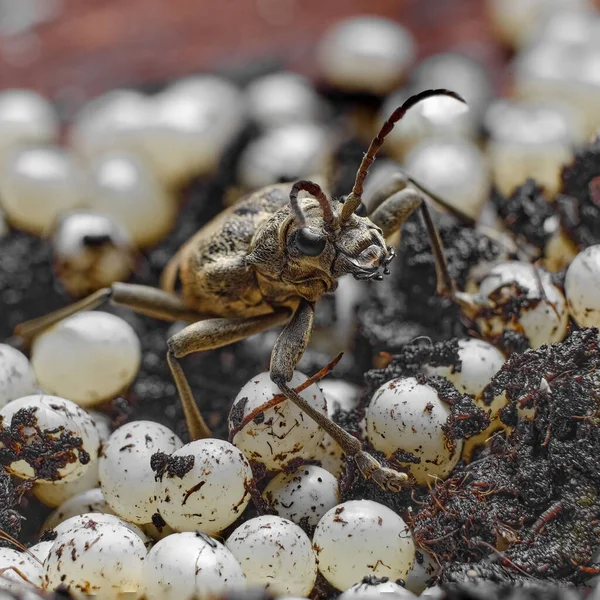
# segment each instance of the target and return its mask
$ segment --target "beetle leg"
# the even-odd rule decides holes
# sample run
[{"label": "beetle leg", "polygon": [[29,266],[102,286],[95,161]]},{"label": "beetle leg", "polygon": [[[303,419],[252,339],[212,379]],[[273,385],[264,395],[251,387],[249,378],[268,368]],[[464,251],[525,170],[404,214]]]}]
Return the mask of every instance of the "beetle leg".
[{"label": "beetle leg", "polygon": [[431,218],[428,206],[419,192],[412,188],[405,188],[389,197],[369,216],[373,223],[381,228],[386,238],[401,228],[404,223],[416,209],[420,208],[431,243],[436,273],[438,294],[453,299],[469,316],[475,309],[475,303],[471,295],[457,291],[453,280],[450,275],[441,240],[438,232]]},{"label": "beetle leg", "polygon": [[211,433],[202,416],[195,401],[187,379],[177,359],[192,353],[215,349],[235,342],[275,326],[284,324],[290,318],[290,312],[286,309],[260,316],[243,319],[235,319],[213,318],[191,324],[171,337],[167,342],[168,347],[167,360],[181,400],[189,435],[191,440],[201,439],[211,437]]},{"label": "beetle leg", "polygon": [[308,344],[312,327],[314,312],[314,304],[303,301],[280,335],[272,352],[270,370],[271,378],[285,395],[310,417],[339,444],[346,456],[354,459],[364,477],[373,479],[381,488],[392,491],[399,491],[407,481],[407,475],[384,467],[371,455],[363,451],[361,442],[330,419],[318,411],[293,389],[287,384],[292,378],[294,370]]},{"label": "beetle leg", "polygon": [[30,343],[34,338],[45,330],[68,317],[85,310],[93,310],[109,300],[116,304],[127,306],[139,313],[156,318],[169,321],[186,321],[193,322],[206,317],[187,308],[176,295],[154,287],[123,283],[115,283],[109,288],[104,288],[79,301],[44,316],[22,323],[15,328],[15,336],[22,339],[26,344]]}]

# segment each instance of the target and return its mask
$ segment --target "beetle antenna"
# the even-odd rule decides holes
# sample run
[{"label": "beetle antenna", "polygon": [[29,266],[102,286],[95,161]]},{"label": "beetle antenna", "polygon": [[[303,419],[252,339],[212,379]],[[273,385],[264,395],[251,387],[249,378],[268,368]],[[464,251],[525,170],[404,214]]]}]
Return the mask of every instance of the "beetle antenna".
[{"label": "beetle antenna", "polygon": [[399,107],[395,110],[382,126],[379,132],[373,139],[366,153],[363,158],[356,175],[354,186],[343,205],[342,209],[341,220],[345,222],[360,204],[362,200],[363,186],[370,167],[383,144],[386,137],[392,130],[395,124],[402,119],[408,110],[421,101],[430,97],[437,96],[448,96],[466,104],[466,102],[458,93],[445,89],[434,89],[421,92],[410,97]]},{"label": "beetle antenna", "polygon": [[335,219],[330,203],[319,185],[313,182],[306,180],[301,180],[294,184],[290,192],[290,201],[292,208],[300,223],[301,227],[304,227],[306,221],[304,213],[298,201],[298,194],[301,190],[306,191],[317,199],[322,210],[324,222],[328,225],[332,225]]}]

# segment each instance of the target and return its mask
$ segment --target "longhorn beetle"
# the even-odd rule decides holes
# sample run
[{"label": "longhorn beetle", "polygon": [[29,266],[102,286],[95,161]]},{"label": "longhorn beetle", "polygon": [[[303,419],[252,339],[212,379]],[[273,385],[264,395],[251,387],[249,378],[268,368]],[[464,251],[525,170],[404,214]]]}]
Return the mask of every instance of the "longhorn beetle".
[{"label": "longhorn beetle", "polygon": [[[192,353],[218,348],[275,326],[285,325],[271,353],[270,375],[283,394],[316,421],[341,447],[348,458],[354,459],[363,476],[371,479],[384,489],[398,491],[407,480],[407,475],[385,467],[363,449],[360,441],[318,412],[287,384],[310,339],[315,303],[324,293],[335,290],[339,276],[351,274],[357,279],[381,279],[394,255],[394,249],[386,245],[386,238],[398,230],[416,208],[422,211],[435,259],[438,292],[462,304],[467,303],[466,295],[456,291],[449,275],[440,240],[422,194],[426,194],[467,222],[472,221],[401,173],[376,192],[369,215],[361,199],[365,178],[385,138],[410,107],[429,97],[443,95],[465,102],[459,95],[449,90],[426,90],[411,97],[395,110],[372,141],[357,172],[353,189],[347,197],[329,201],[318,184],[308,181],[274,185],[253,193],[221,213],[194,235],[176,254],[164,271],[160,289],[138,285],[117,283],[65,308],[17,326],[15,333],[27,343],[44,330],[78,311],[93,309],[108,300],[159,319],[192,323],[168,339],[167,359],[181,399],[190,436],[194,440],[212,435],[200,413],[178,359]],[[298,197],[302,190],[311,197]]]}]

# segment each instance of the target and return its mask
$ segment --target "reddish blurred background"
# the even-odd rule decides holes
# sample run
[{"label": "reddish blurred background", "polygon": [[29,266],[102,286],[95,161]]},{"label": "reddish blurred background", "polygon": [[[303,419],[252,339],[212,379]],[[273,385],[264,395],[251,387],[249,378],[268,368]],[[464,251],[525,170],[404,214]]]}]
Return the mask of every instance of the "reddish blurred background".
[{"label": "reddish blurred background", "polygon": [[502,49],[494,42],[485,12],[486,0],[0,0],[0,88],[23,87],[34,89],[64,104],[76,106],[88,98],[115,87],[160,83],[195,72],[244,66],[256,60],[280,61],[282,65],[309,75],[314,75],[313,49],[321,34],[333,23],[347,16],[367,13],[387,16],[407,26],[417,37],[420,55],[425,56],[444,49],[460,49],[478,58],[495,72],[502,61]]}]

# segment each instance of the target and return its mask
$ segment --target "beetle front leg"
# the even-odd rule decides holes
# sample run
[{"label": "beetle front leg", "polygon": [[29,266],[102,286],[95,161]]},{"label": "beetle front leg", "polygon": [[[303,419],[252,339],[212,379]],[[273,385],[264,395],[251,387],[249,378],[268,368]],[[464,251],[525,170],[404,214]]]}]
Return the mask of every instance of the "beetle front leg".
[{"label": "beetle front leg", "polygon": [[215,318],[193,323],[171,337],[167,342],[168,347],[167,360],[181,400],[189,435],[191,440],[203,439],[211,436],[210,430],[206,424],[194,399],[193,394],[178,359],[190,354],[214,349],[225,346],[275,326],[284,324],[289,319],[290,311],[283,310],[261,316],[244,319],[233,319]]},{"label": "beetle front leg", "polygon": [[308,344],[312,327],[314,312],[314,305],[304,300],[280,335],[272,352],[270,370],[271,379],[277,384],[283,394],[293,402],[310,417],[339,444],[346,456],[354,459],[359,469],[365,478],[374,480],[382,489],[398,492],[408,479],[406,474],[384,467],[373,457],[362,449],[362,443],[330,419],[318,411],[293,389],[287,384],[292,378],[294,370]]},{"label": "beetle front leg", "polygon": [[377,207],[369,217],[373,223],[382,229],[384,237],[388,237],[393,233],[399,230],[407,219],[411,216],[416,209],[421,209],[422,214],[430,240],[435,264],[438,294],[452,299],[469,315],[475,308],[475,303],[471,295],[457,291],[453,280],[449,272],[440,236],[433,222],[427,205],[421,194],[416,190],[409,187],[395,193]]}]

